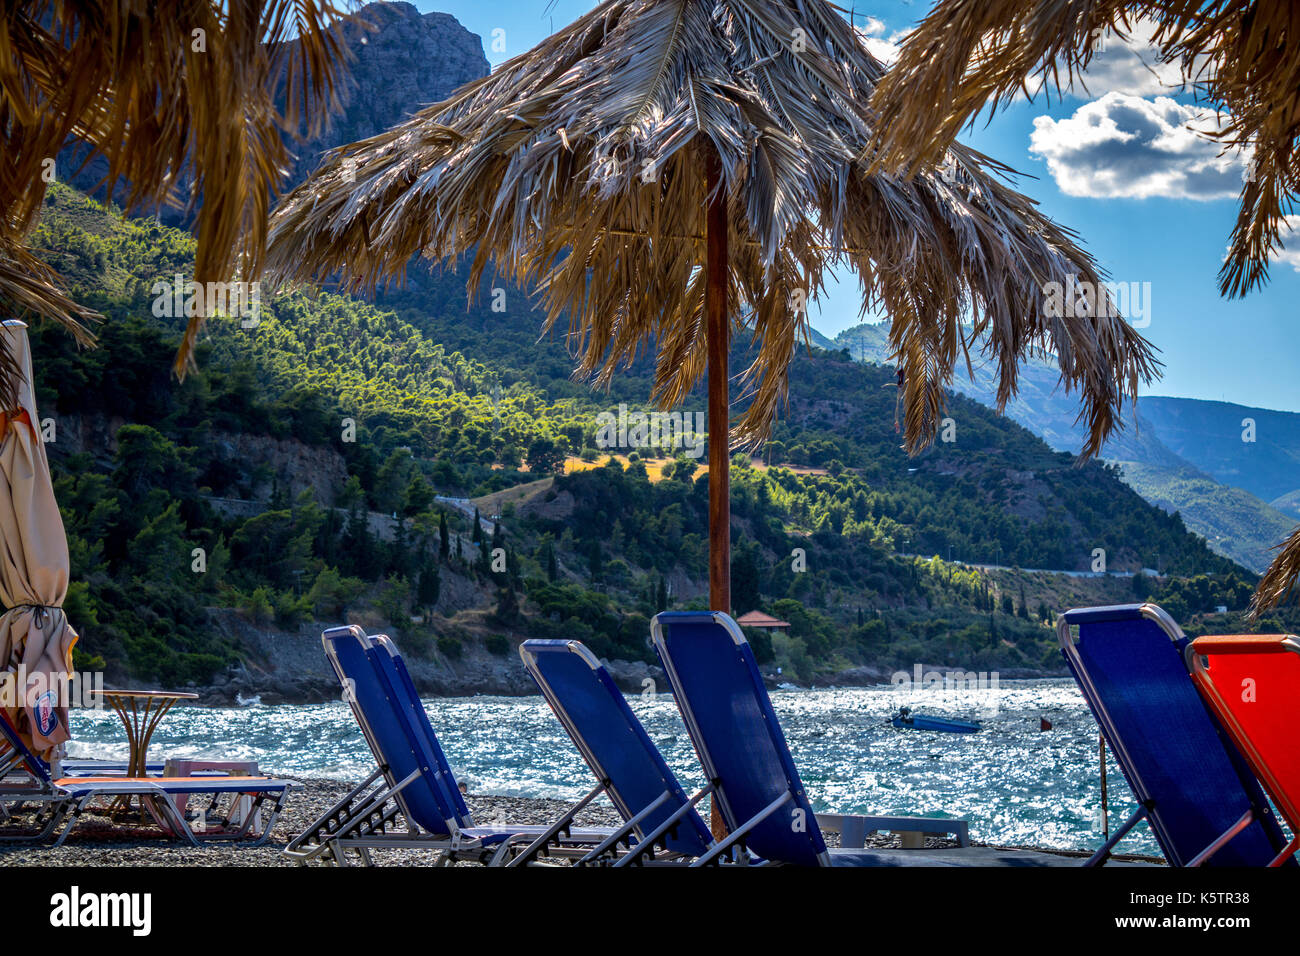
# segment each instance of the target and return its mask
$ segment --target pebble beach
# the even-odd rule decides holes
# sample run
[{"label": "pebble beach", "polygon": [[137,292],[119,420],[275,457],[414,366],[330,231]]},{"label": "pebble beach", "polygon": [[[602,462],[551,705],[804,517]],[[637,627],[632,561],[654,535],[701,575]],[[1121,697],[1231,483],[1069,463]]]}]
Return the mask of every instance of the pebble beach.
[{"label": "pebble beach", "polygon": [[[187,846],[162,834],[158,827],[127,825],[88,813],[63,846],[27,845],[0,845],[0,866],[79,866],[112,867],[143,866],[261,867],[297,865],[281,852],[288,841],[351,789],[348,785],[335,780],[307,779],[292,794],[267,843],[261,846],[217,842],[198,847]],[[478,823],[549,824],[569,805],[561,800],[467,794],[466,800]],[[436,852],[404,850],[374,853],[376,865],[417,866],[434,864]],[[576,816],[577,826],[616,826],[620,818],[611,804],[592,803]],[[883,834],[867,838],[871,846],[899,846],[897,838]],[[926,846],[940,847],[954,845],[949,841],[931,837]],[[6,828],[22,823],[19,817],[6,823]],[[828,843],[833,841],[833,834],[827,834]]]}]

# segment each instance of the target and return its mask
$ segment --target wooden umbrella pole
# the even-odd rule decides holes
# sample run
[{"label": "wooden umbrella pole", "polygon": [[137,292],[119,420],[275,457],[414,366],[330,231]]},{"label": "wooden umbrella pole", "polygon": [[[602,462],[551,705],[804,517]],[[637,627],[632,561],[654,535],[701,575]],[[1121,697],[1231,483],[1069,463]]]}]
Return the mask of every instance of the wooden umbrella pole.
[{"label": "wooden umbrella pole", "polygon": [[707,220],[707,247],[706,324],[708,379],[710,591],[710,609],[730,613],[729,411],[728,354],[729,350],[728,289],[728,225],[725,194],[721,184],[721,165],[717,154],[710,149],[706,158]]},{"label": "wooden umbrella pole", "polygon": [[[729,349],[728,286],[728,221],[725,192],[722,186],[721,161],[711,146],[705,156],[706,200],[706,292],[705,301],[708,375],[709,515],[709,576],[711,609],[730,613],[729,409],[728,353]],[[724,838],[727,831],[719,811],[716,794],[711,799],[711,830],[716,840]]]}]

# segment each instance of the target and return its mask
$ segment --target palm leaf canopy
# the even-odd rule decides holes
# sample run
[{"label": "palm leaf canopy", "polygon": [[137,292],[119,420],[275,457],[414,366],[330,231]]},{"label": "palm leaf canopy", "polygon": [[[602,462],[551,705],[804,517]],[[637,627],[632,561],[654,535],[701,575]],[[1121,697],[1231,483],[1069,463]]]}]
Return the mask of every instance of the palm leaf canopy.
[{"label": "palm leaf canopy", "polygon": [[904,44],[897,62],[875,92],[872,102],[879,114],[874,168],[910,173],[926,170],[987,103],[995,108],[1029,89],[1030,77],[1039,76],[1059,89],[1070,86],[1087,66],[1108,30],[1126,38],[1137,21],[1151,23],[1159,60],[1180,64],[1184,77],[1221,111],[1222,126],[1212,134],[1227,147],[1252,151],[1253,176],[1243,184],[1240,209],[1219,276],[1221,293],[1237,297],[1267,281],[1269,256],[1277,250],[1300,183],[1300,20],[1293,0],[940,0]]},{"label": "palm leaf canopy", "polygon": [[[1031,77],[1039,74],[1059,90],[1073,82],[1086,67],[1108,29],[1125,38],[1136,21],[1154,24],[1153,38],[1160,60],[1181,64],[1184,77],[1193,82],[1198,93],[1219,107],[1222,125],[1214,134],[1226,147],[1251,151],[1253,175],[1243,183],[1239,212],[1219,276],[1221,294],[1238,297],[1266,283],[1270,257],[1283,246],[1282,237],[1300,185],[1300,20],[1294,0],[1032,0],[940,0],[903,46],[898,62],[876,89],[872,102],[879,116],[872,169],[922,175],[960,131],[990,100],[994,108],[1025,90]],[[1300,532],[1299,528],[1287,540],[1261,580],[1251,606],[1255,615],[1289,597],[1300,574]]]},{"label": "palm leaf canopy", "polygon": [[[69,328],[83,344],[93,341],[86,324],[99,316],[76,303],[61,287],[60,279],[25,242],[39,212],[48,182],[71,173],[51,165],[70,139],[87,145],[86,162],[98,155],[107,161],[106,185],[129,182],[128,207],[189,203],[198,235],[194,280],[201,283],[255,277],[260,270],[272,193],[289,159],[285,139],[298,133],[304,121],[319,122],[331,104],[345,50],[333,25],[347,17],[328,0],[23,0],[7,4],[0,25],[0,301],[8,309],[39,314]],[[16,370],[11,356],[0,352],[0,398],[14,401]],[[183,375],[202,316],[191,321],[176,371]],[[179,195],[183,169],[187,196]]]},{"label": "palm leaf canopy", "polygon": [[400,278],[411,257],[450,258],[472,253],[468,288],[478,289],[487,266],[539,294],[548,330],[565,316],[582,371],[601,383],[647,348],[657,349],[654,399],[667,406],[680,402],[705,370],[706,163],[719,161],[729,223],[729,291],[735,328],[754,336],[757,358],[743,375],[750,404],[732,434],[738,444],[766,435],[786,391],[787,366],[809,327],[806,303],[821,292],[826,269],[850,267],[861,280],[864,307],[886,310],[901,372],[905,442],[914,451],[931,441],[956,362],[980,348],[999,364],[1001,402],[1016,392],[1018,359],[1038,349],[1056,354],[1065,384],[1082,395],[1092,454],[1121,420],[1122,401],[1156,373],[1151,347],[1109,308],[1054,317],[1041,308],[1046,283],[1100,283],[1099,269],[1066,230],[1005,184],[1007,168],[959,144],[913,180],[867,171],[864,159],[875,119],[867,101],[885,71],[838,9],[821,0],[608,0],[529,51],[381,135],[331,151],[314,175],[284,198],[273,218],[267,263],[276,280],[339,278],[352,291]]},{"label": "palm leaf canopy", "polygon": [[1253,596],[1250,609],[1251,617],[1256,617],[1263,612],[1276,606],[1291,597],[1300,576],[1300,527],[1297,527],[1278,547],[1279,553],[1261,579]]}]

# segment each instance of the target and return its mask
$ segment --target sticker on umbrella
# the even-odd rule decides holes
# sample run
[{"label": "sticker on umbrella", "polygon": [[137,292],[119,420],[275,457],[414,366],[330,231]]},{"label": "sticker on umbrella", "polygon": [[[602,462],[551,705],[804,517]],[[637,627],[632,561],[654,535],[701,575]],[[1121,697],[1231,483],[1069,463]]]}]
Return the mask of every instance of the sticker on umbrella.
[{"label": "sticker on umbrella", "polygon": [[58,715],[56,710],[57,702],[57,694],[52,690],[41,695],[37,700],[33,709],[35,714],[37,729],[40,735],[48,738],[58,726]]}]

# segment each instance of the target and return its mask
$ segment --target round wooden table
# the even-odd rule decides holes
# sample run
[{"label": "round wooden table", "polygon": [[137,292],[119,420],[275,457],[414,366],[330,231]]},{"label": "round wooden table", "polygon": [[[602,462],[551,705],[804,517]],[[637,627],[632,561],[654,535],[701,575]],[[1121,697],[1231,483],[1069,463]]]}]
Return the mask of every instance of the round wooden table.
[{"label": "round wooden table", "polygon": [[[178,700],[196,700],[199,695],[192,693],[159,691],[123,690],[105,690],[101,693],[121,719],[126,732],[129,748],[129,752],[126,775],[130,777],[147,777],[147,753],[150,740],[161,719]],[[117,810],[130,810],[131,800],[130,796],[121,796],[114,801],[113,808]]]}]

